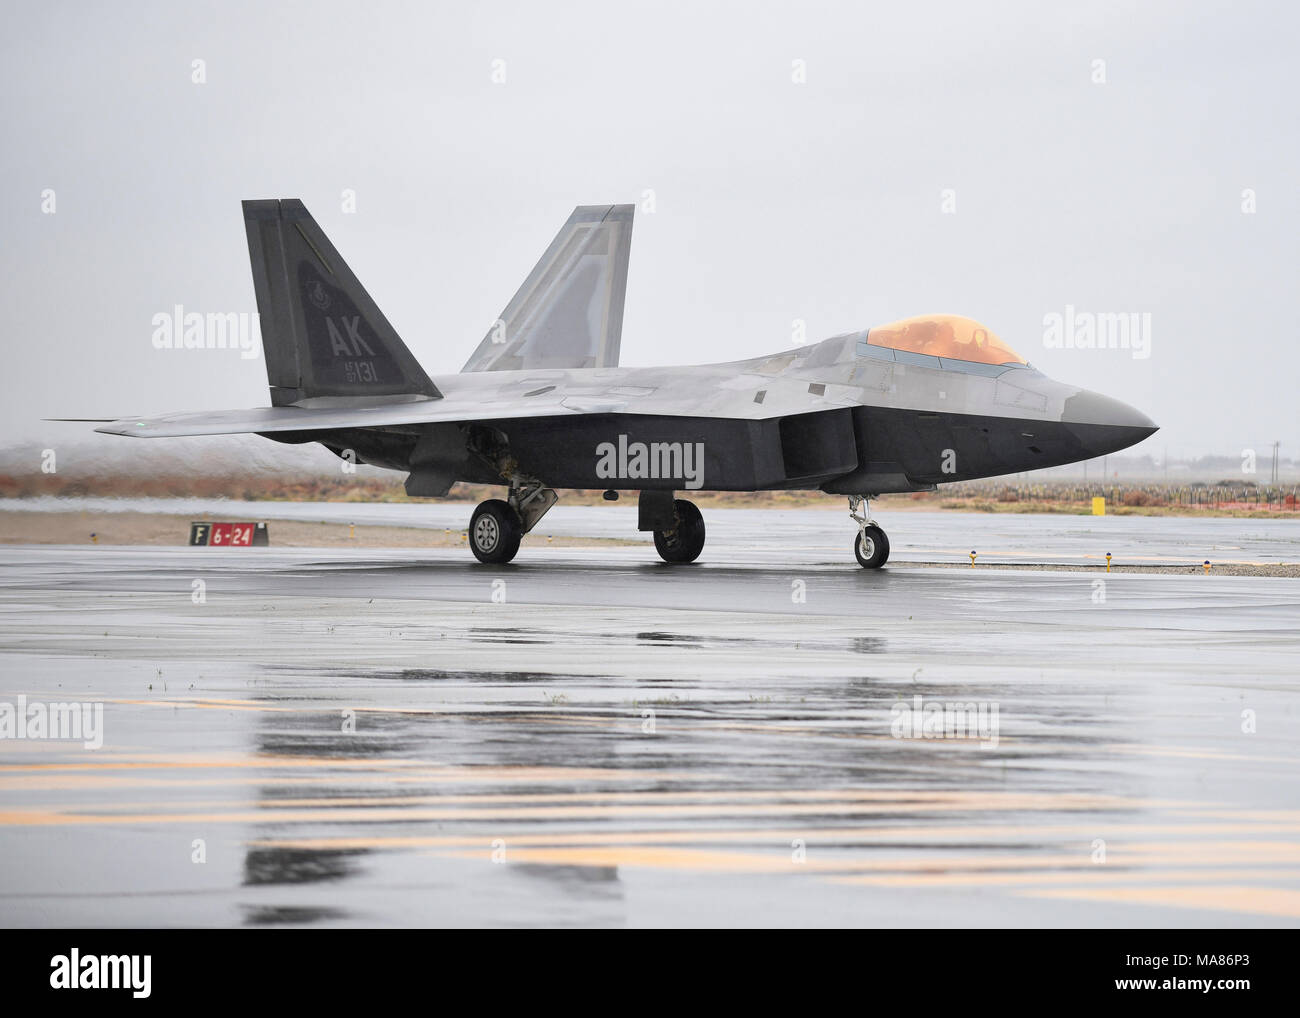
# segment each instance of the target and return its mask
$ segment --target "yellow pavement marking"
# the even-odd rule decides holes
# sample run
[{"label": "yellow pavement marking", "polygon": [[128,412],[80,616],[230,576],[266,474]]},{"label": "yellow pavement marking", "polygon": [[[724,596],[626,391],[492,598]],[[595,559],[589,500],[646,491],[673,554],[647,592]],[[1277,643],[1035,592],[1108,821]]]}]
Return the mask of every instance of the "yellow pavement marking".
[{"label": "yellow pavement marking", "polygon": [[[1179,803],[1141,802],[1111,796],[965,792],[905,792],[901,791],[792,789],[772,790],[659,790],[613,789],[588,792],[512,792],[317,796],[294,798],[267,797],[260,799],[191,800],[182,798],[141,803],[123,800],[49,804],[48,809],[65,813],[162,809],[178,807],[281,809],[285,808],[342,807],[389,809],[406,806],[437,806],[474,803],[526,805],[568,803],[595,803],[615,807],[642,802],[682,803],[711,802],[725,807],[753,801],[778,810],[783,803],[820,802],[830,811],[840,804],[875,804],[874,812],[886,814],[953,810],[972,811],[1042,810],[1061,813],[1173,808]],[[0,779],[0,790],[23,791],[47,791],[51,786],[29,779]],[[62,790],[92,789],[99,786],[78,780],[59,786]],[[194,783],[165,782],[167,787],[186,790]],[[114,787],[134,787],[134,781],[119,780]]]},{"label": "yellow pavement marking", "polygon": [[1135,744],[1114,744],[1104,748],[1104,752],[1124,752],[1132,754],[1181,758],[1233,761],[1264,762],[1290,764],[1300,764],[1300,757],[1276,756],[1236,753],[1220,750],[1181,746],[1142,745]]},{"label": "yellow pavement marking", "polygon": [[[1031,838],[1054,839],[1058,850],[1074,842],[1079,852],[1091,858],[1091,839],[1096,832],[1090,828],[1035,828],[1011,827],[925,828],[841,827],[829,828],[785,827],[762,828],[744,827],[681,830],[663,829],[592,830],[539,832],[532,828],[513,830],[498,825],[478,833],[434,835],[355,835],[295,838],[276,837],[250,841],[254,846],[302,849],[384,849],[461,847],[482,844],[485,838],[502,837],[512,844],[544,846],[563,845],[696,843],[721,844],[737,842],[788,845],[795,839],[803,839],[808,846],[869,846],[896,852],[895,842],[912,846],[938,836],[940,844],[925,844],[924,852],[947,851],[942,841],[965,843],[981,838],[1016,843],[1007,850],[1024,853],[1025,859],[1034,857],[1020,846]],[[1203,825],[1190,832],[1183,825],[1145,825],[1116,829],[1124,835],[1155,834],[1163,836],[1261,834],[1271,830],[1254,825]],[[1180,844],[1197,845],[1201,842],[1157,842],[1173,853]],[[1237,845],[1250,843],[1215,841],[1206,845]],[[979,845],[985,852],[996,848],[997,844]],[[1228,849],[1235,859],[1243,850]],[[1155,852],[1156,848],[1139,848],[1135,851]],[[1291,842],[1273,842],[1257,844],[1287,845]],[[1289,828],[1286,833],[1300,833],[1300,828]]]},{"label": "yellow pavement marking", "polygon": [[[891,886],[1015,885],[1037,883],[1068,884],[1203,879],[1265,879],[1300,880],[1300,868],[1235,869],[1208,858],[1209,865],[1199,869],[1187,866],[1163,867],[1153,860],[1093,865],[1084,852],[1075,855],[868,859],[836,857],[818,858],[815,851],[794,863],[791,846],[778,844],[766,853],[644,845],[592,845],[565,847],[534,847],[504,838],[507,862],[519,863],[595,867],[626,866],[700,871],[768,872],[867,873],[839,878],[839,882]],[[488,858],[492,846],[480,838],[473,852],[461,850],[443,853],[461,858]],[[1294,856],[1277,862],[1296,862]],[[1141,865],[1140,869],[1127,869],[1127,865]]]},{"label": "yellow pavement marking", "polygon": [[116,812],[111,804],[94,813],[61,812],[50,809],[12,809],[0,814],[0,824],[18,825],[41,824],[61,825],[105,823],[244,822],[374,822],[426,820],[431,821],[504,821],[543,820],[621,819],[650,817],[713,818],[763,815],[788,817],[825,815],[854,816],[913,812],[934,808],[922,805],[919,810],[907,810],[900,804],[862,803],[842,800],[819,802],[704,803],[523,805],[490,809],[426,807],[384,807],[381,800],[367,800],[364,808],[351,807],[304,809],[278,808],[273,799],[251,809],[208,813],[188,811],[149,813]]},{"label": "yellow pavement marking", "polygon": [[[56,773],[153,770],[199,769],[236,770],[275,768],[311,770],[394,771],[394,780],[400,780],[402,772],[422,771],[417,777],[448,777],[467,782],[482,780],[517,780],[523,782],[590,780],[641,780],[658,783],[665,779],[718,780],[717,774],[616,768],[483,765],[454,766],[442,761],[364,758],[290,756],[232,756],[214,757],[184,756],[144,756],[123,760],[108,758],[42,763],[0,764],[0,774]],[[316,777],[322,783],[332,779]]]},{"label": "yellow pavement marking", "polygon": [[1289,918],[1300,918],[1300,891],[1286,888],[1226,884],[1205,886],[1170,886],[1131,888],[1059,889],[1025,892],[1031,896],[1148,905],[1244,912]]},{"label": "yellow pavement marking", "polygon": [[1283,869],[1273,868],[1241,870],[1221,867],[1198,869],[1179,867],[1135,870],[1113,871],[1106,866],[1097,866],[1089,870],[1058,872],[908,874],[878,874],[831,877],[835,883],[880,887],[935,888],[965,886],[1013,887],[1029,885],[1062,884],[1103,885],[1099,888],[1085,887],[1065,888],[1076,892],[1073,896],[1089,898],[1111,884],[1139,883],[1149,887],[1170,880],[1186,881],[1261,880],[1277,880],[1292,883],[1300,882],[1300,868]]}]

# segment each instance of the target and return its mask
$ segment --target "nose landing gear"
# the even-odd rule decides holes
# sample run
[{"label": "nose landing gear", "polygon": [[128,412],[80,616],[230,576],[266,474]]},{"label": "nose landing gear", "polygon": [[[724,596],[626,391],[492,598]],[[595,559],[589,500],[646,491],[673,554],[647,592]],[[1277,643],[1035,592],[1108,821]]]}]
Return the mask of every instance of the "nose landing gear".
[{"label": "nose landing gear", "polygon": [[854,539],[854,551],[859,564],[865,568],[880,568],[888,560],[890,549],[889,541],[884,531],[870,517],[869,496],[848,496],[850,517],[858,524],[858,533]]}]

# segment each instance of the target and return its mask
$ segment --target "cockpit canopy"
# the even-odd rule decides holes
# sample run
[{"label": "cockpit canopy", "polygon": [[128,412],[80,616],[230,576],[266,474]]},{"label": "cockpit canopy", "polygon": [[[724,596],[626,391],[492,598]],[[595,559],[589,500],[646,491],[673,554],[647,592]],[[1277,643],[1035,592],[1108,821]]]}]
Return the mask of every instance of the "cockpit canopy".
[{"label": "cockpit canopy", "polygon": [[969,318],[953,315],[928,315],[908,318],[869,329],[865,342],[872,346],[953,360],[993,365],[1027,365],[1027,361],[1012,349],[990,330]]}]

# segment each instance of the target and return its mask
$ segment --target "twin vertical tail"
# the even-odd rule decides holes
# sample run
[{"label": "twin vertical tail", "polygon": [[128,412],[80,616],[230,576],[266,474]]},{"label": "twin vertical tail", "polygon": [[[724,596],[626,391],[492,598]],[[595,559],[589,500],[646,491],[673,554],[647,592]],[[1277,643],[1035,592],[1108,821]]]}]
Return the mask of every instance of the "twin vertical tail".
[{"label": "twin vertical tail", "polygon": [[441,397],[440,393],[299,199],[243,201],[243,207],[272,404],[281,407],[320,397],[364,397],[369,402],[387,402],[383,397]]},{"label": "twin vertical tail", "polygon": [[[275,406],[293,405],[321,397],[358,397],[373,402],[442,396],[299,199],[244,200],[243,208],[272,402]],[[618,365],[634,206],[628,204],[577,207],[464,367],[466,372],[560,368],[598,368]]]},{"label": "twin vertical tail", "polygon": [[603,368],[618,365],[634,209],[634,205],[577,206],[527,278],[461,371],[466,372],[513,370]]}]

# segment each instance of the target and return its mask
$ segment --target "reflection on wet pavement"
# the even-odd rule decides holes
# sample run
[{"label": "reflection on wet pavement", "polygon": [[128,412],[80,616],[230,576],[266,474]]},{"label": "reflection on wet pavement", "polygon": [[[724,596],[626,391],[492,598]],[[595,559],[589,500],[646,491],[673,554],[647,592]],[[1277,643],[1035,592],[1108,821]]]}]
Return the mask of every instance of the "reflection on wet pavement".
[{"label": "reflection on wet pavement", "polygon": [[[385,599],[342,551],[336,573],[324,563],[305,581],[268,566],[191,603],[192,557],[142,556],[125,587],[114,572],[38,558],[0,563],[0,638],[6,698],[104,701],[105,747],[36,740],[0,741],[0,843],[11,865],[0,880],[0,914],[8,924],[400,925],[1295,925],[1300,918],[1300,833],[1295,658],[1300,589],[1284,580],[1224,578],[1210,597],[1175,577],[1114,577],[1103,610],[1089,604],[1090,581],[1043,575],[894,571],[883,599],[860,588],[861,576],[807,572],[808,604],[789,603],[792,573],[767,568],[696,570],[673,606],[617,604],[602,585],[636,601],[642,574],[618,565],[591,569],[555,552],[555,574],[510,572],[512,602],[492,603],[490,578],[427,564],[419,587]],[[900,717],[933,704],[996,707],[996,731],[900,730]]]}]

